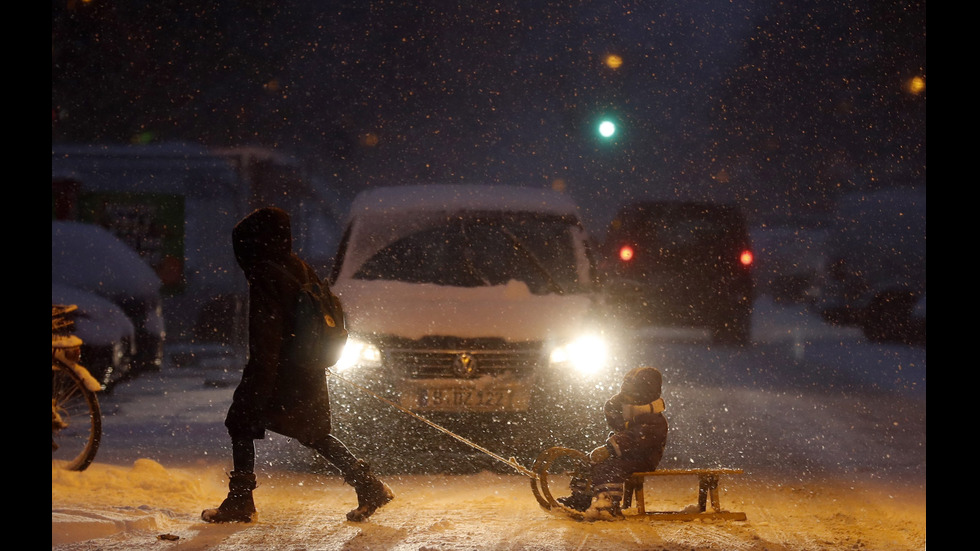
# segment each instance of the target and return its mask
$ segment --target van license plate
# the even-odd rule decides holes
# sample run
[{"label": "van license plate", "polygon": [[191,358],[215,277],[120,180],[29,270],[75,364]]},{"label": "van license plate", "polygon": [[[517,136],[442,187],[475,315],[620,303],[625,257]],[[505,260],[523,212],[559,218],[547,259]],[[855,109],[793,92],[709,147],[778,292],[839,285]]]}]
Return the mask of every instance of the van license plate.
[{"label": "van license plate", "polygon": [[484,412],[513,411],[522,411],[526,409],[529,398],[526,393],[518,389],[505,387],[495,388],[485,388],[442,386],[438,387],[417,387],[414,393],[402,393],[402,405],[411,409],[422,411]]}]

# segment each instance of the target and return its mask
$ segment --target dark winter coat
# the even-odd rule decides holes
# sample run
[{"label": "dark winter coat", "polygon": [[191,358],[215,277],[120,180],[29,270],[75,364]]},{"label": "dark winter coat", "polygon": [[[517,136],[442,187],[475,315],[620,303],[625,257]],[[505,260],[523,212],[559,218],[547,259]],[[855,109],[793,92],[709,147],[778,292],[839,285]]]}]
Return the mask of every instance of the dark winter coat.
[{"label": "dark winter coat", "polygon": [[604,447],[609,450],[609,456],[593,466],[593,487],[601,488],[608,484],[617,484],[625,482],[633,472],[650,471],[655,470],[664,455],[668,430],[668,423],[662,411],[664,407],[663,401],[659,398],[653,402],[638,406],[629,404],[621,392],[608,400],[604,406],[605,416],[611,431]]},{"label": "dark winter coat", "polygon": [[[262,208],[248,215],[235,226],[232,236],[235,256],[247,279],[249,292],[248,331],[248,360],[233,398],[225,423],[232,437],[259,439],[269,430],[294,438],[303,443],[314,443],[328,436],[331,430],[330,410],[326,374],[322,369],[312,372],[304,366],[292,365],[279,354],[293,324],[294,311],[301,281],[307,282],[317,278],[313,268],[293,253],[289,216],[285,211],[275,208]],[[285,276],[279,267],[286,268],[297,280]]]},{"label": "dark winter coat", "polygon": [[[663,399],[641,406],[629,405],[620,393],[608,399],[604,406],[604,411],[608,425],[612,431],[606,443],[613,448],[613,454],[625,460],[645,464],[644,470],[654,470],[664,455],[668,427],[668,423],[662,411],[663,407]],[[627,408],[632,408],[633,412],[628,420],[625,413]],[[660,408],[655,407],[659,403]]]}]

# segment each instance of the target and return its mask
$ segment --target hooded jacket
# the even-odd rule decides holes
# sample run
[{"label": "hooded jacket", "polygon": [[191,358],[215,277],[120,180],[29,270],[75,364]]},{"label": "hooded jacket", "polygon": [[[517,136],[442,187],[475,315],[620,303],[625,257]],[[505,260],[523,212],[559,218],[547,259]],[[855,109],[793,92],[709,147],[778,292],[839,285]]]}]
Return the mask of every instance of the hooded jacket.
[{"label": "hooded jacket", "polygon": [[658,465],[664,454],[668,429],[668,423],[663,413],[665,406],[661,393],[662,377],[659,371],[651,367],[635,368],[626,375],[620,392],[609,399],[603,407],[607,422],[612,432],[607,440],[607,445],[613,455],[628,461],[642,464],[644,469],[652,470]]},{"label": "hooded jacket", "polygon": [[[330,411],[326,373],[303,373],[303,367],[285,362],[280,354],[289,329],[293,326],[295,305],[301,282],[316,280],[317,276],[309,265],[293,253],[289,214],[280,209],[267,207],[255,211],[243,218],[234,228],[232,234],[234,254],[248,282],[249,296],[248,327],[248,359],[225,422],[231,435],[258,439],[264,437],[265,430],[270,430],[312,444],[330,434]],[[283,268],[291,274],[291,278],[282,273]]]}]

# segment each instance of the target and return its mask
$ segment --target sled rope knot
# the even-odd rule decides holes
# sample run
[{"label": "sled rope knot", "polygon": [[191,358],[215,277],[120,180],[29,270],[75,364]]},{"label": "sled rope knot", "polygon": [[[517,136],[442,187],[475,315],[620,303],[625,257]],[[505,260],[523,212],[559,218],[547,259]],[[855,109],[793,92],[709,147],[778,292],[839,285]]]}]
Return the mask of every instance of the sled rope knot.
[{"label": "sled rope knot", "polygon": [[328,369],[328,374],[333,377],[344,382],[405,413],[452,437],[461,442],[511,467],[521,474],[536,480],[538,479],[538,475],[534,472],[519,464],[515,457],[511,457],[507,459],[433,422],[398,404],[391,401],[364,387],[339,375],[335,372]]}]

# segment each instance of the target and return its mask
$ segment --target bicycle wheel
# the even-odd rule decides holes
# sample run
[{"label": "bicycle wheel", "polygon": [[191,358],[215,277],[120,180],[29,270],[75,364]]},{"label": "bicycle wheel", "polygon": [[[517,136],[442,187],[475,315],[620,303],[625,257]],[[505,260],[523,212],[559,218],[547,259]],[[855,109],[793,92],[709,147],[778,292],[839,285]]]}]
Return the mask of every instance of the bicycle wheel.
[{"label": "bicycle wheel", "polygon": [[76,471],[83,471],[93,462],[101,439],[102,423],[100,407],[96,394],[85,387],[80,377],[69,367],[54,363],[52,367],[52,440],[53,460],[63,463],[65,469]]}]

